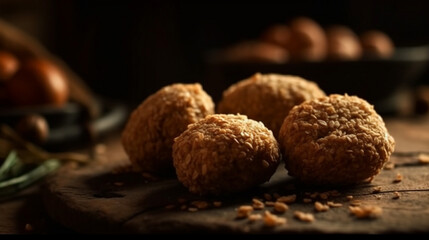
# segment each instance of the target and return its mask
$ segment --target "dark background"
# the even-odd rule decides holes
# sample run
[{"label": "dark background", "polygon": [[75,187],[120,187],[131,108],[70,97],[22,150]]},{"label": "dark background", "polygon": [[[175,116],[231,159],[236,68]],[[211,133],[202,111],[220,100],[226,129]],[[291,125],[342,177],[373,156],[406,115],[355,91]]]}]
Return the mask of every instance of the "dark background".
[{"label": "dark background", "polygon": [[0,18],[7,20],[36,37],[51,51],[66,61],[88,84],[98,94],[136,104],[163,86],[175,82],[200,82],[204,85],[206,70],[205,56],[210,50],[218,49],[242,40],[257,38],[263,29],[274,23],[284,23],[297,16],[308,16],[319,22],[323,26],[334,24],[346,24],[358,33],[371,29],[379,29],[389,34],[397,46],[429,44],[429,1],[364,1],[360,0],[344,1],[312,1],[308,0],[290,1],[281,4],[268,1],[258,4],[233,1],[229,3],[220,1],[204,4],[196,4],[184,1],[140,1],[84,0],[80,1],[30,0],[0,0]]}]

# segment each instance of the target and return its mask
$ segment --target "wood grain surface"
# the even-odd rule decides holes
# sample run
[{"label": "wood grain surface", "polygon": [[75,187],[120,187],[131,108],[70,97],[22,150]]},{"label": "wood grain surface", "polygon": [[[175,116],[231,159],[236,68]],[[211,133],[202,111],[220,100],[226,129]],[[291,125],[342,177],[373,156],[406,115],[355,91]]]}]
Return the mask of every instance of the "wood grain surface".
[{"label": "wood grain surface", "polygon": [[[113,174],[114,170],[128,162],[118,139],[106,143],[107,151],[90,164],[83,167],[69,165],[65,166],[47,181],[43,188],[43,199],[47,210],[52,218],[69,228],[81,233],[165,233],[169,232],[258,233],[388,233],[397,232],[412,233],[429,231],[429,165],[418,163],[418,153],[429,152],[429,118],[422,119],[386,120],[388,128],[397,141],[396,151],[390,160],[395,163],[395,169],[384,170],[370,183],[344,188],[335,188],[340,192],[340,196],[331,196],[327,199],[344,205],[340,207],[331,209],[325,212],[315,212],[313,203],[304,203],[302,199],[308,197],[305,193],[323,192],[335,189],[308,188],[295,183],[294,179],[288,176],[284,166],[280,166],[270,182],[243,193],[221,197],[203,198],[190,194],[176,179],[166,179],[149,181],[139,174],[135,173]],[[297,199],[295,203],[290,204],[288,212],[278,215],[287,219],[287,224],[275,227],[266,227],[261,220],[251,223],[246,219],[236,219],[236,210],[240,205],[251,204],[253,196],[262,198],[265,193],[285,195],[296,194]],[[345,198],[349,195],[353,195],[353,200],[360,200],[362,205],[373,205],[381,207],[383,212],[380,217],[373,219],[358,219],[350,214],[348,207],[351,202]],[[316,220],[311,223],[302,222],[292,217],[296,210],[314,214]],[[204,201],[211,205],[207,208],[192,212],[192,201]],[[403,177],[403,181],[395,183],[394,180],[399,172]],[[214,201],[222,201],[222,206],[216,208],[212,205]],[[272,206],[254,212],[263,214],[264,209],[272,211]],[[374,187],[381,187],[381,192],[373,193]],[[400,193],[400,199],[394,199],[394,192]],[[328,200],[317,198],[315,200],[325,202]]]}]

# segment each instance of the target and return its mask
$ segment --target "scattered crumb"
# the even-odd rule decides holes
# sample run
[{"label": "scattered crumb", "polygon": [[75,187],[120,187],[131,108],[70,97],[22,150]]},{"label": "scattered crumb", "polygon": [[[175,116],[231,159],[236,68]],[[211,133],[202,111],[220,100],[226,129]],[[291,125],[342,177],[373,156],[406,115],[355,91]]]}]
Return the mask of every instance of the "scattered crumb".
[{"label": "scattered crumb", "polygon": [[95,153],[98,154],[103,154],[105,153],[107,148],[105,144],[97,144],[94,148]]},{"label": "scattered crumb", "polygon": [[143,177],[144,178],[149,181],[155,181],[159,180],[159,178],[149,173],[145,172],[141,173],[141,174]]},{"label": "scattered crumb", "polygon": [[401,194],[399,192],[395,191],[394,194],[395,195],[391,198],[395,199],[399,199],[401,196]]},{"label": "scattered crumb", "polygon": [[181,205],[180,209],[182,210],[186,210],[187,209],[187,205],[183,204],[184,205]]},{"label": "scattered crumb", "polygon": [[403,176],[399,173],[397,173],[395,179],[393,181],[394,183],[398,183],[402,181],[403,180]]},{"label": "scattered crumb", "polygon": [[306,196],[310,196],[312,194],[309,192],[305,192],[304,195]]},{"label": "scattered crumb", "polygon": [[287,204],[294,203],[296,200],[296,196],[294,193],[293,195],[283,196],[279,197],[277,200],[277,202],[282,202]]},{"label": "scattered crumb", "polygon": [[33,226],[31,224],[27,223],[25,226],[25,231],[29,231],[29,232],[34,230]]},{"label": "scattered crumb", "polygon": [[305,203],[311,203],[312,201],[312,199],[308,198],[304,198],[303,201]]},{"label": "scattered crumb", "polygon": [[344,204],[339,203],[331,202],[333,201],[328,201],[327,204],[329,207],[336,208],[344,206],[342,205]]},{"label": "scattered crumb", "polygon": [[336,190],[331,190],[330,192],[329,190],[330,196],[335,197],[337,197],[341,195],[341,193]]},{"label": "scattered crumb", "polygon": [[131,164],[127,164],[129,165],[119,166],[112,170],[112,173],[115,174],[129,173],[134,172],[134,169],[132,165]]},{"label": "scattered crumb", "polygon": [[420,164],[429,164],[429,156],[428,154],[424,154],[422,153],[418,155],[418,158],[417,158]]},{"label": "scattered crumb", "polygon": [[245,218],[249,216],[252,212],[254,210],[252,206],[248,205],[244,205],[240,206],[237,210],[237,218]]},{"label": "scattered crumb", "polygon": [[177,201],[181,204],[183,204],[187,202],[188,200],[184,198],[178,198],[178,200]]},{"label": "scattered crumb", "polygon": [[379,195],[374,195],[374,197],[378,200],[382,199],[381,198],[381,196]]},{"label": "scattered crumb", "polygon": [[167,210],[171,210],[175,208],[176,206],[172,204],[168,205],[167,204],[164,208]]},{"label": "scattered crumb", "polygon": [[265,206],[263,202],[256,198],[253,198],[252,201],[252,205],[253,209],[258,210],[260,210],[264,208]]},{"label": "scattered crumb", "polygon": [[205,209],[209,207],[209,203],[205,201],[194,201],[190,203],[192,204],[190,205],[192,205],[199,209]]},{"label": "scattered crumb", "polygon": [[299,211],[295,211],[294,213],[294,217],[299,220],[305,222],[313,222],[315,220],[314,215],[310,213],[306,213]]},{"label": "scattered crumb", "polygon": [[248,220],[251,222],[254,222],[258,220],[262,219],[262,215],[260,214],[252,214],[248,216]]},{"label": "scattered crumb", "polygon": [[350,213],[361,219],[366,218],[376,218],[382,215],[382,208],[377,206],[368,205],[366,206],[360,206],[352,207],[354,206],[349,206]]},{"label": "scattered crumb", "polygon": [[125,184],[122,182],[114,182],[114,185],[117,186],[122,186]]},{"label": "scattered crumb", "polygon": [[[79,168],[79,163],[75,162],[72,162],[68,163],[70,167],[70,169],[75,169]],[[113,169],[112,172],[112,174],[116,174],[118,173],[116,169]]]},{"label": "scattered crumb", "polygon": [[329,193],[327,192],[322,192],[324,193],[320,193],[319,197],[323,200],[325,200],[329,198]]},{"label": "scattered crumb", "polygon": [[314,203],[314,207],[317,212],[323,212],[329,210],[330,207],[327,205],[321,203],[317,201]]},{"label": "scattered crumb", "polygon": [[267,206],[274,206],[275,202],[271,201],[266,201],[265,204]]},{"label": "scattered crumb", "polygon": [[193,207],[189,207],[188,210],[190,212],[197,212],[198,210],[198,208]]},{"label": "scattered crumb", "polygon": [[384,168],[382,169],[386,170],[390,170],[394,168],[395,168],[395,164],[393,162],[389,161],[384,165]]},{"label": "scattered crumb", "polygon": [[216,207],[221,207],[222,206],[222,202],[220,201],[213,201],[213,206]]},{"label": "scattered crumb", "polygon": [[271,195],[272,194],[266,193],[264,193],[264,196],[265,200],[270,201],[273,199]]},{"label": "scattered crumb", "polygon": [[350,205],[353,206],[359,206],[363,203],[359,200],[354,200],[350,202]]},{"label": "scattered crumb", "polygon": [[381,191],[381,186],[375,186],[377,187],[373,187],[372,193],[380,193]]},{"label": "scattered crumb", "polygon": [[319,193],[317,192],[313,192],[315,193],[310,194],[310,198],[314,199],[318,197]]},{"label": "scattered crumb", "polygon": [[273,195],[274,199],[277,199],[281,197],[281,195],[277,193],[274,193]]},{"label": "scattered crumb", "polygon": [[347,197],[346,195],[346,199],[350,201],[354,198],[353,197],[352,195],[348,195]]},{"label": "scattered crumb", "polygon": [[364,180],[363,183],[371,183],[373,181],[374,177],[372,177],[374,176],[370,177]]},{"label": "scattered crumb", "polygon": [[287,222],[286,218],[280,217],[277,216],[273,214],[268,211],[265,211],[263,221],[264,219],[264,225],[270,227],[274,227],[278,225],[282,225],[286,223]]},{"label": "scattered crumb", "polygon": [[289,208],[285,203],[279,202],[275,202],[274,205],[274,210],[279,213],[283,213],[287,211]]}]

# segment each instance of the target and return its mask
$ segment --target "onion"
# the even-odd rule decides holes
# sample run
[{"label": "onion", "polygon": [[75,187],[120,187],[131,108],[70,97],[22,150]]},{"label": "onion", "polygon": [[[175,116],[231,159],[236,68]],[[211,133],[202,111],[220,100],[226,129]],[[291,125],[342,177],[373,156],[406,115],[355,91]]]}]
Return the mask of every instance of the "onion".
[{"label": "onion", "polygon": [[36,105],[47,105],[62,106],[67,102],[69,95],[69,90],[65,74],[53,63],[45,59],[30,59],[23,62],[19,71],[7,82],[6,86],[10,100],[15,105],[21,106]]}]

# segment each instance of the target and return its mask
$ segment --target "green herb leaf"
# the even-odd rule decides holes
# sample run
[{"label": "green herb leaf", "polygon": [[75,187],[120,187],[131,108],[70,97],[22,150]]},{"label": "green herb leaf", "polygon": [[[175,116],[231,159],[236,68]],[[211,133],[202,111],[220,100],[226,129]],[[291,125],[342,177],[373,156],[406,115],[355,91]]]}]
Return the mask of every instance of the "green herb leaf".
[{"label": "green herb leaf", "polygon": [[12,172],[12,168],[19,160],[16,151],[11,151],[8,155],[0,168],[0,181],[10,178]]},{"label": "green herb leaf", "polygon": [[23,189],[29,185],[40,179],[44,177],[55,170],[61,165],[59,161],[55,159],[51,159],[44,162],[29,172],[18,177],[14,178],[4,181],[0,182],[0,195],[7,195],[15,193]]}]

